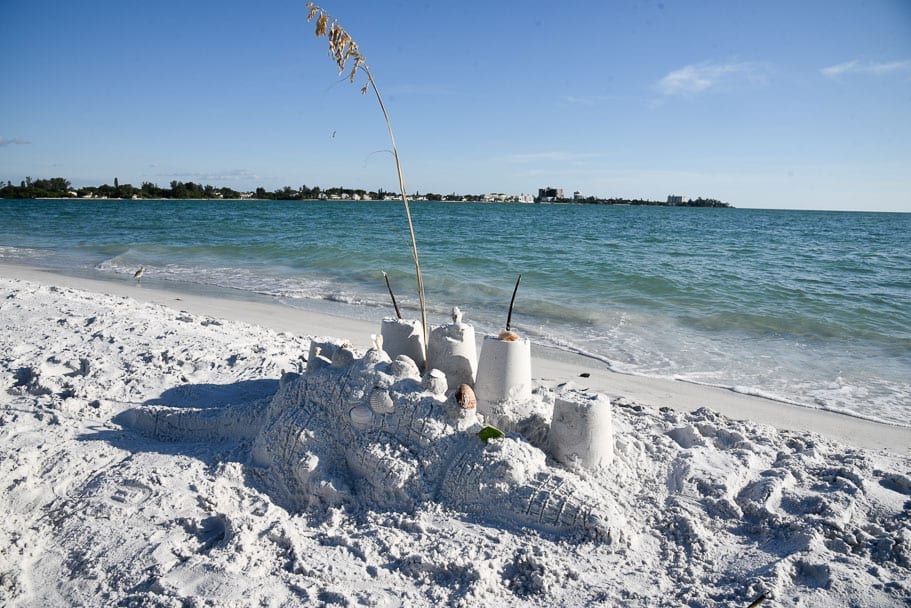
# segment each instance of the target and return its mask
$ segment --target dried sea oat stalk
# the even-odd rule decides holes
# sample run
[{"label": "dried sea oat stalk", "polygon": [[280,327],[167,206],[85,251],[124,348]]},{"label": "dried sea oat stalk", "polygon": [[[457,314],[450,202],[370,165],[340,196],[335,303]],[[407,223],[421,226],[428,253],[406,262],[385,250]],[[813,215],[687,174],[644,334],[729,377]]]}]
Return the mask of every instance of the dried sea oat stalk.
[{"label": "dried sea oat stalk", "polygon": [[411,241],[411,251],[415,267],[418,295],[424,339],[423,343],[425,354],[427,350],[428,330],[424,289],[414,229],[402,170],[393,130],[389,116],[372,74],[357,44],[342,26],[323,9],[312,2],[308,2],[308,22],[316,21],[315,33],[317,37],[327,37],[330,55],[338,67],[339,74],[346,72],[350,61],[351,65],[348,75],[349,82],[354,83],[360,71],[365,75],[366,81],[360,92],[365,95],[368,89],[373,91],[384,117],[390,139],[398,177],[402,201],[405,209]]}]

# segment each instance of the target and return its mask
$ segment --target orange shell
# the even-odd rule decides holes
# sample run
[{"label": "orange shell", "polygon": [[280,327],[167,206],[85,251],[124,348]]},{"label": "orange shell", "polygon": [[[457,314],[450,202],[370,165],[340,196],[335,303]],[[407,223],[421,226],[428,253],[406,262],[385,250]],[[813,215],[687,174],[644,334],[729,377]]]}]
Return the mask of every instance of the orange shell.
[{"label": "orange shell", "polygon": [[461,409],[466,410],[475,409],[477,401],[473,389],[467,384],[460,384],[455,393],[455,399]]}]

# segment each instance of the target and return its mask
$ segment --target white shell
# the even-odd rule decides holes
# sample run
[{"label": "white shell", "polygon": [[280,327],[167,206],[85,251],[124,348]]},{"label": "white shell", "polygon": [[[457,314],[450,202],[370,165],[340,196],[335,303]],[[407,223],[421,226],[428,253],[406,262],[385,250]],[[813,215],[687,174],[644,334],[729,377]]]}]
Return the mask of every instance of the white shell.
[{"label": "white shell", "polygon": [[360,405],[351,409],[349,413],[353,426],[362,429],[370,425],[373,418],[373,411],[367,405]]},{"label": "white shell", "polygon": [[391,359],[384,350],[370,349],[364,355],[362,359],[365,364],[370,365],[391,363]]},{"label": "white shell", "polygon": [[448,389],[448,385],[445,373],[438,369],[431,369],[424,377],[422,381],[423,387],[435,395],[444,395]]},{"label": "white shell", "polygon": [[415,361],[406,355],[398,355],[392,363],[391,366],[391,373],[398,379],[412,378],[413,379],[420,379],[420,371]]},{"label": "white shell", "polygon": [[383,335],[371,334],[371,338],[373,343],[373,349],[379,351],[383,351]]},{"label": "white shell", "polygon": [[391,396],[387,390],[380,388],[375,388],[370,395],[370,407],[373,412],[379,414],[383,414],[392,413],[394,410],[394,403]]},{"label": "white shell", "polygon": [[463,315],[460,309],[456,306],[457,307],[453,307],[451,315],[454,325],[461,325]]},{"label": "white shell", "polygon": [[315,354],[317,355],[311,357],[308,361],[307,366],[307,371],[315,371],[332,364],[332,361],[326,357],[320,354]]}]

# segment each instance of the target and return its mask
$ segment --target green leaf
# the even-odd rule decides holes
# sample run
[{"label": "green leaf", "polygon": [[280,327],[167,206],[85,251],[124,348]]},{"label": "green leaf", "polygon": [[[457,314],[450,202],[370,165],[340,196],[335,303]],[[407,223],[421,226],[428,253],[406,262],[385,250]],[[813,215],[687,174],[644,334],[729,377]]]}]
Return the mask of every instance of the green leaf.
[{"label": "green leaf", "polygon": [[479,438],[485,442],[487,442],[492,439],[499,439],[505,437],[505,433],[499,429],[490,425],[485,425],[477,434]]}]

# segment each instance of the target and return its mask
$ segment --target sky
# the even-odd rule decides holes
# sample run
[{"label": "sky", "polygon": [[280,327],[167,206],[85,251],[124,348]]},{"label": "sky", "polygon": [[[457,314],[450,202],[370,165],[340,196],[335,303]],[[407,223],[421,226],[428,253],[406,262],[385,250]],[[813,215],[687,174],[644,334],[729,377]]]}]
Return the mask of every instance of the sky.
[{"label": "sky", "polygon": [[[669,194],[720,199],[739,207],[911,211],[911,3],[906,0],[748,1],[430,1],[324,0],[323,5],[357,41],[389,110],[409,193],[534,193],[547,185],[594,196],[665,200]],[[309,186],[399,190],[388,135],[377,101],[339,76],[323,39],[315,38],[304,1],[112,1],[0,0],[0,180],[65,177],[75,185],[186,181],[243,189]]]}]

